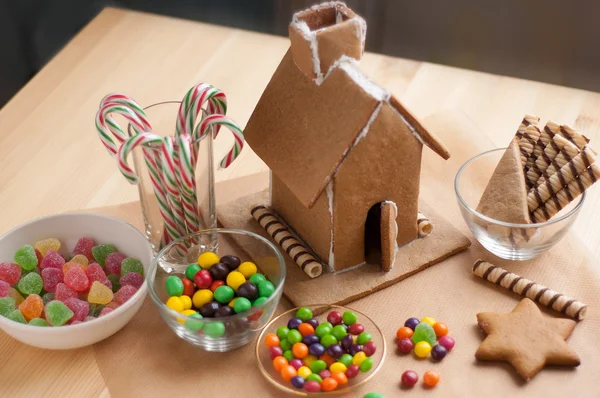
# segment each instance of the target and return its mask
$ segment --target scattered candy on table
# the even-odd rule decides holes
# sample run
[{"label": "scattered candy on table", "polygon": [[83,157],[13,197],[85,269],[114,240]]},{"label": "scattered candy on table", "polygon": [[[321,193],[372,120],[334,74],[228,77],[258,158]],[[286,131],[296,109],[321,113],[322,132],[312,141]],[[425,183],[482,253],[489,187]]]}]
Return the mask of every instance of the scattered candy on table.
[{"label": "scattered candy on table", "polygon": [[14,262],[0,262],[0,315],[17,322],[24,323],[35,326],[61,326],[91,321],[114,310],[131,298],[143,284],[143,265],[139,260],[128,257],[111,244],[96,244],[92,238],[82,237],[77,242],[72,252],[68,254],[59,240],[55,238],[42,239],[32,245],[24,245],[14,253]]},{"label": "scattered candy on table", "polygon": [[407,353],[414,351],[415,355],[420,358],[425,358],[430,355],[434,360],[438,361],[442,360],[455,345],[454,339],[447,335],[449,331],[447,325],[441,322],[437,322],[434,318],[426,317],[420,320],[414,317],[406,320],[403,327],[399,328],[396,333],[396,342],[398,350],[402,353]]},{"label": "scattered candy on table", "polygon": [[302,307],[297,310],[294,316],[288,321],[287,326],[281,326],[273,333],[267,333],[263,341],[267,347],[275,369],[286,382],[290,382],[297,389],[303,389],[308,392],[333,391],[342,386],[361,372],[365,373],[370,372],[374,364],[372,357],[377,349],[370,333],[364,330],[363,325],[359,324],[355,313],[351,311],[345,311],[342,315],[337,311],[332,311],[327,315],[326,322],[320,323],[314,317],[310,308]]},{"label": "scattered candy on table", "polygon": [[418,381],[418,374],[415,372],[411,370],[408,370],[404,371],[401,377],[401,384],[407,387],[413,387]]},{"label": "scattered candy on table", "polygon": [[440,379],[440,376],[438,372],[429,370],[424,373],[423,378],[423,382],[426,386],[431,387],[433,387],[437,385]]}]

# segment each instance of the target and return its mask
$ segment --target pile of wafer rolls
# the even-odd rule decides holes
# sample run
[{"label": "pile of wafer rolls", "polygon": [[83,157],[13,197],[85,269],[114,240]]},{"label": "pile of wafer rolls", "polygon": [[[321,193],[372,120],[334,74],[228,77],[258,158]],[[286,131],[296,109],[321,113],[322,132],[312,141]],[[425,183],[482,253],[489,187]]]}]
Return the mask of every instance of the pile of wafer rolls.
[{"label": "pile of wafer rolls", "polygon": [[540,118],[527,114],[523,119],[516,133],[528,191],[527,202],[532,222],[546,222],[580,195],[600,178],[600,167],[596,162],[596,153],[589,145],[590,140],[586,136],[567,125],[560,125],[549,120],[542,129],[538,125]]}]

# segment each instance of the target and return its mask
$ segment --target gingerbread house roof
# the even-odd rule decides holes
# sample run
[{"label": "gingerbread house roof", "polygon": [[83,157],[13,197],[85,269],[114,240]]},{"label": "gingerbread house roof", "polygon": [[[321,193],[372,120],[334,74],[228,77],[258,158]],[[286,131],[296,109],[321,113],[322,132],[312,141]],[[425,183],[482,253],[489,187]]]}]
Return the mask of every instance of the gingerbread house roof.
[{"label": "gingerbread house roof", "polygon": [[[425,129],[403,105],[385,90],[369,80],[357,67],[357,61],[362,57],[366,28],[364,20],[355,14],[342,3],[332,1],[295,14],[289,29],[291,45],[261,97],[245,129],[245,136],[251,147],[307,208],[312,207],[355,145],[369,132],[369,128],[384,103],[389,103],[404,122],[415,138],[445,159],[449,158],[449,153],[442,143]],[[394,130],[379,133],[394,134]],[[396,148],[381,148],[381,150],[396,150]]]}]

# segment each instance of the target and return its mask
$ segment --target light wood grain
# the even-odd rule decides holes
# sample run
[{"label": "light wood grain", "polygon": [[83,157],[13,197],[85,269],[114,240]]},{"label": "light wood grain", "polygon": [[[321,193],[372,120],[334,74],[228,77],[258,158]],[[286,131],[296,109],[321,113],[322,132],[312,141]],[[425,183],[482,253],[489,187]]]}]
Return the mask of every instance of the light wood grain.
[{"label": "light wood grain", "polygon": [[[115,9],[106,9],[84,29],[0,111],[0,232],[31,219],[52,213],[125,203],[137,199],[137,190],[124,180],[96,136],[93,120],[100,99],[109,92],[117,91],[127,93],[144,105],[164,100],[180,99],[188,88],[201,81],[209,82],[226,92],[230,106],[229,115],[244,126],[264,88],[288,47],[288,39],[222,27]],[[550,118],[560,123],[569,123],[600,144],[600,94],[546,84],[366,53],[361,66],[364,72],[396,95],[421,119],[441,111],[459,112],[479,126],[484,137],[472,137],[483,149],[505,146],[525,113],[537,114],[545,121]],[[1,334],[0,345],[3,359],[12,363],[0,371],[1,393],[27,396],[42,392],[48,396],[109,396],[90,349],[58,354],[30,349]],[[600,259],[600,213],[594,210],[600,205],[600,188],[592,190],[573,230],[596,256]],[[217,180],[223,180],[267,170],[265,166],[247,147],[233,168],[218,172]],[[16,369],[31,368],[43,373],[34,383],[26,383]],[[217,142],[217,154],[224,153],[232,141],[225,133]]]}]

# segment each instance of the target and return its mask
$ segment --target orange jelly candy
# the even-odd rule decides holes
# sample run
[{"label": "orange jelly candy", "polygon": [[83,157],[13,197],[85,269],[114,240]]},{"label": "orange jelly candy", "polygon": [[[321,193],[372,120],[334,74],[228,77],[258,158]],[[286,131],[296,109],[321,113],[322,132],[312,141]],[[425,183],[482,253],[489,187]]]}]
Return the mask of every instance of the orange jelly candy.
[{"label": "orange jelly candy", "polygon": [[342,372],[336,372],[332,374],[332,378],[336,380],[339,386],[340,385],[344,385],[348,383],[348,379],[346,375]]},{"label": "orange jelly candy", "polygon": [[22,314],[27,321],[29,321],[34,318],[40,318],[42,313],[43,307],[44,307],[42,298],[36,294],[31,294],[19,305],[19,309]]},{"label": "orange jelly candy", "polygon": [[63,274],[66,274],[71,268],[76,267],[80,267],[84,272],[86,267],[76,262],[72,262],[72,261],[64,264],[62,268]]},{"label": "orange jelly candy", "polygon": [[438,372],[429,370],[425,372],[423,377],[423,381],[426,386],[433,387],[438,384],[439,380],[440,380],[440,376]]}]

